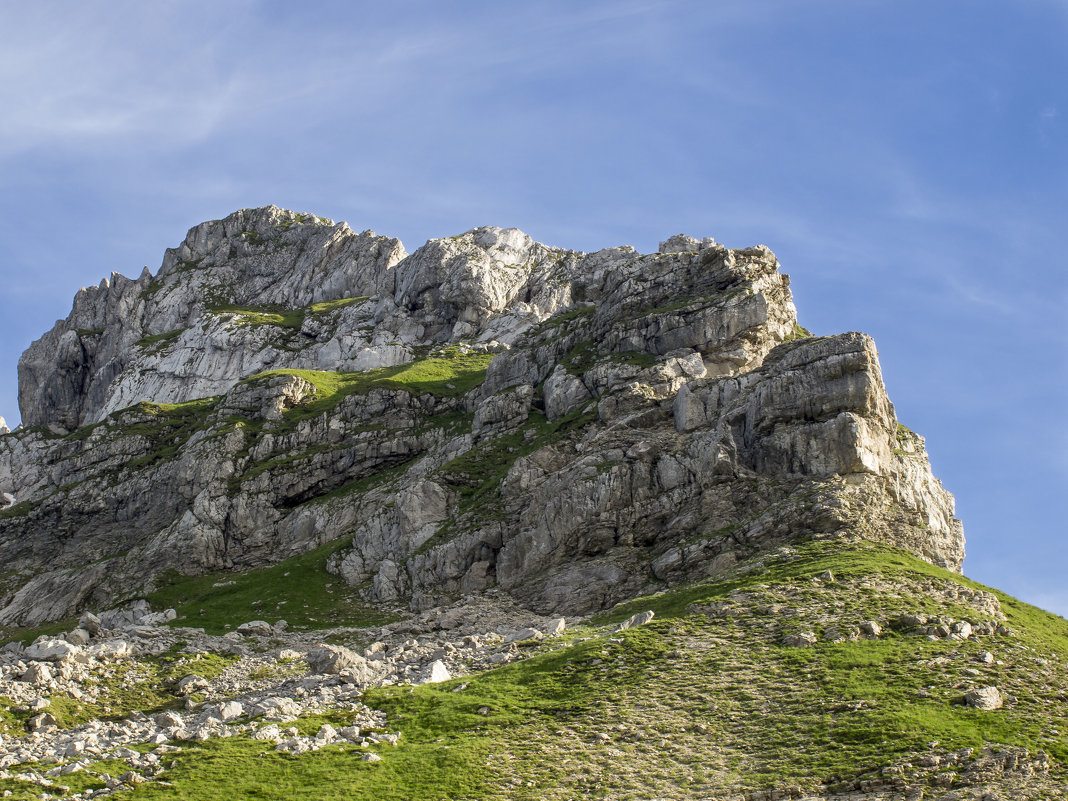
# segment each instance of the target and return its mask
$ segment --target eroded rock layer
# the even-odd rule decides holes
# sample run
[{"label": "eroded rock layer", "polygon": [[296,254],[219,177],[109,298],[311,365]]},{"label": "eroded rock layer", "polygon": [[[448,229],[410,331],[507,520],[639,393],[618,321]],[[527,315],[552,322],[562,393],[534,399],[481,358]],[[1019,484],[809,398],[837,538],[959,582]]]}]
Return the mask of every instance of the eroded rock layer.
[{"label": "eroded rock layer", "polygon": [[546,247],[513,229],[481,228],[429,243],[408,256],[399,241],[268,206],[197,226],[166,257],[157,275],[113,278],[78,294],[71,315],[29,348],[20,361],[20,403],[25,426],[0,438],[0,490],[10,499],[0,514],[0,557],[7,566],[0,623],[34,624],[135,595],[168,569],[190,574],[268,564],[340,537],[349,541],[330,566],[371,601],[407,603],[419,608],[498,586],[538,612],[585,613],[642,592],[716,573],[752,551],[797,538],[855,536],[901,546],[939,565],[960,569],[964,539],[951,497],[931,474],[921,438],[899,425],[882,383],[875,344],[862,333],[814,338],[798,326],[788,279],[767,247],[731,250],[708,240],[672,237],[653,255],[622,247],[587,254]]}]

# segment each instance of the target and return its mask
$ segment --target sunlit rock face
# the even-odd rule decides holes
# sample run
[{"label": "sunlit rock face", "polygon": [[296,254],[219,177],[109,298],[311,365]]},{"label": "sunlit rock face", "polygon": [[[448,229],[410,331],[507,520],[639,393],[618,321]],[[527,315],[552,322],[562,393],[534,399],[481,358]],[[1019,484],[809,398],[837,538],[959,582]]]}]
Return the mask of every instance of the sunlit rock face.
[{"label": "sunlit rock face", "polygon": [[951,497],[931,474],[921,438],[898,424],[882,382],[875,344],[862,333],[813,338],[798,325],[787,277],[767,247],[730,250],[708,238],[670,237],[654,255],[619,246],[587,254],[540,245],[518,230],[485,227],[430,242],[409,255],[398,240],[269,206],[199,225],[165,255],[161,269],[133,280],[117,275],[77,294],[71,314],[26,351],[19,365],[22,429],[0,433],[0,557],[8,567],[0,599],[0,623],[39,624],[146,589],[165,570],[195,573],[268,565],[333,540],[338,546],[328,566],[373,601],[424,606],[497,587],[541,612],[589,612],[633,595],[720,572],[747,554],[801,537],[859,537],[898,545],[940,565],[960,569],[964,539]]}]

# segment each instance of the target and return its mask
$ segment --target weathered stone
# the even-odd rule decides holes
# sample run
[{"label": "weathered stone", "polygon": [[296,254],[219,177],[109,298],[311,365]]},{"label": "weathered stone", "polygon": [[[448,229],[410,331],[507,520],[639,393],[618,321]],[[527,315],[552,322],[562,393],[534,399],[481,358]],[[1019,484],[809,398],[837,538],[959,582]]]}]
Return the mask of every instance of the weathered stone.
[{"label": "weathered stone", "polygon": [[88,632],[91,636],[95,636],[99,634],[101,630],[101,622],[99,617],[91,612],[86,612],[81,616],[78,627]]},{"label": "weathered stone", "polygon": [[995,686],[987,686],[968,691],[964,698],[967,705],[980,710],[996,710],[1002,708],[1004,702],[1000,691]]},{"label": "weathered stone", "polygon": [[909,629],[915,629],[927,624],[928,620],[927,615],[906,613],[901,615],[898,619],[898,623],[902,628]]},{"label": "weathered stone", "polygon": [[[767,247],[731,250],[706,239],[671,236],[654,257],[623,246],[586,254],[543,246],[515,229],[481,228],[429,243],[409,256],[397,240],[267,206],[194,227],[158,270],[133,280],[117,275],[77,294],[71,314],[27,350],[20,363],[20,403],[28,426],[0,439],[0,489],[33,504],[33,514],[0,518],[0,561],[23,579],[0,609],[0,624],[37,625],[116,598],[122,587],[146,587],[167,569],[194,574],[271,564],[346,533],[353,544],[331,558],[329,568],[372,601],[424,608],[497,587],[540,614],[589,614],[647,589],[649,572],[667,584],[706,578],[733,565],[735,544],[771,548],[791,537],[856,532],[959,570],[964,539],[949,496],[931,475],[921,438],[899,428],[882,382],[874,343],[862,334],[799,338],[789,282]],[[344,397],[296,423],[288,412],[317,393],[313,383],[286,370],[358,371],[462,355],[465,359],[493,357],[481,387],[471,376],[413,385],[388,381]],[[101,614],[104,630],[125,629],[139,643],[167,636],[147,629],[172,621],[174,610],[153,612],[143,600]],[[553,426],[580,408],[596,409],[597,419],[549,430],[530,411],[540,406]],[[177,423],[162,460],[154,434],[162,423]],[[472,496],[501,498],[464,519]],[[338,504],[333,492],[359,484],[367,489]],[[194,402],[174,413],[140,404]],[[68,432],[83,426],[77,437],[47,435],[35,425]],[[396,467],[389,485],[364,481]],[[802,479],[818,504],[793,494]],[[498,465],[486,476],[469,465]],[[281,307],[286,324],[272,324]]]},{"label": "weathered stone", "polygon": [[42,638],[35,642],[26,649],[26,657],[32,660],[54,662],[84,661],[85,654],[78,646],[63,640]]},{"label": "weathered stone", "polygon": [[543,385],[546,415],[550,421],[558,419],[580,408],[590,401],[592,396],[580,379],[568,373],[564,365],[557,365],[554,371]]},{"label": "weathered stone", "polygon": [[260,620],[255,620],[240,624],[237,628],[237,633],[245,635],[268,636],[274,633],[274,629],[270,623]]},{"label": "weathered stone", "polygon": [[815,644],[819,639],[814,632],[808,631],[789,635],[783,638],[783,644],[790,647],[808,647]]},{"label": "weathered stone", "polygon": [[244,714],[244,709],[241,703],[234,701],[227,701],[212,708],[209,714],[217,719],[225,722],[237,719]]},{"label": "weathered stone", "polygon": [[196,693],[209,687],[209,682],[201,676],[195,674],[191,674],[182,678],[177,684],[177,690],[180,695],[190,695]]},{"label": "weathered stone", "polygon": [[342,646],[321,645],[309,651],[305,657],[310,670],[314,673],[333,674],[340,674],[344,672],[366,673],[368,669],[366,660],[355,652]]},{"label": "weathered stone", "polygon": [[254,732],[250,735],[253,740],[270,741],[277,743],[281,741],[282,737],[280,730],[277,724],[271,724]]},{"label": "weathered stone", "polygon": [[264,717],[278,719],[292,719],[300,714],[301,707],[291,699],[286,697],[267,697],[259,700],[249,708],[248,713],[251,717]]},{"label": "weathered stone", "polygon": [[79,646],[84,646],[89,644],[90,640],[90,633],[86,630],[82,628],[78,628],[68,633],[65,637],[67,641]]},{"label": "weathered stone", "polygon": [[862,622],[859,626],[860,630],[865,637],[872,638],[878,638],[882,632],[882,627],[878,622],[870,620]]},{"label": "weathered stone", "polygon": [[435,660],[430,666],[425,683],[437,683],[450,680],[452,677],[445,665],[441,660]]},{"label": "weathered stone", "polygon": [[57,727],[57,722],[55,717],[50,713],[41,713],[30,718],[27,723],[27,729],[31,732],[37,732]]},{"label": "weathered stone", "polygon": [[523,628],[511,634],[504,639],[506,643],[530,640],[539,640],[543,639],[545,635],[539,630],[532,628]]},{"label": "weathered stone", "polygon": [[32,662],[20,676],[20,680],[37,686],[44,685],[50,682],[53,678],[52,673],[47,664],[40,662]]},{"label": "weathered stone", "polygon": [[651,622],[656,614],[651,610],[641,613],[637,613],[628,618],[616,626],[616,631],[622,631]]}]

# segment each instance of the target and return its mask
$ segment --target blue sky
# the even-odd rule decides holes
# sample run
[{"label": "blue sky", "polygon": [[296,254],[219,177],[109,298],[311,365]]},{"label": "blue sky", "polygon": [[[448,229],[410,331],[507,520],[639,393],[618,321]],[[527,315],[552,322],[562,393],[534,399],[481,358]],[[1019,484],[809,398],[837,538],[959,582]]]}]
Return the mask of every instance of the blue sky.
[{"label": "blue sky", "polygon": [[876,337],[889,390],[901,420],[926,437],[935,472],[955,495],[969,542],[965,573],[1067,616],[1068,304],[1068,3],[1063,0],[876,2],[868,0],[747,0],[743,2],[308,2],[0,2],[0,414],[16,422],[16,360],[28,344],[69,311],[74,291],[116,271],[135,277],[196,223],[271,202],[400,237],[408,247],[484,224],[519,227],[547,244],[587,250],[626,243],[648,252],[671,233],[712,236],[733,247],[767,243],[791,275],[801,322],[819,335],[861,329]]}]

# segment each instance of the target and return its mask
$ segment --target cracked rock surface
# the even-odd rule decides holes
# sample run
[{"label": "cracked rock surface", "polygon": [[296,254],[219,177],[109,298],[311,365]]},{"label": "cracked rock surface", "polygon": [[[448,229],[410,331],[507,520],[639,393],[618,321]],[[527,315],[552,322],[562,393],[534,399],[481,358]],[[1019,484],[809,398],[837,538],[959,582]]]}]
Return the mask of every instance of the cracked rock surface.
[{"label": "cracked rock surface", "polygon": [[33,626],[152,591],[163,577],[262,567],[345,537],[329,568],[371,602],[426,608],[496,588],[543,615],[587,614],[629,597],[720,573],[741,559],[794,538],[854,535],[902,547],[936,564],[959,571],[965,539],[950,496],[931,473],[922,438],[899,424],[883,386],[875,344],[860,332],[815,338],[799,327],[787,277],[766,246],[736,249],[679,234],[648,255],[623,246],[586,254],[545,246],[514,229],[485,227],[430,242],[409,255],[397,240],[271,206],[195,226],[156,271],[131,280],[118,274],[77,294],[71,314],[27,350],[20,363],[20,404],[25,425],[0,437],[0,557],[8,569],[0,583],[0,624]]}]

